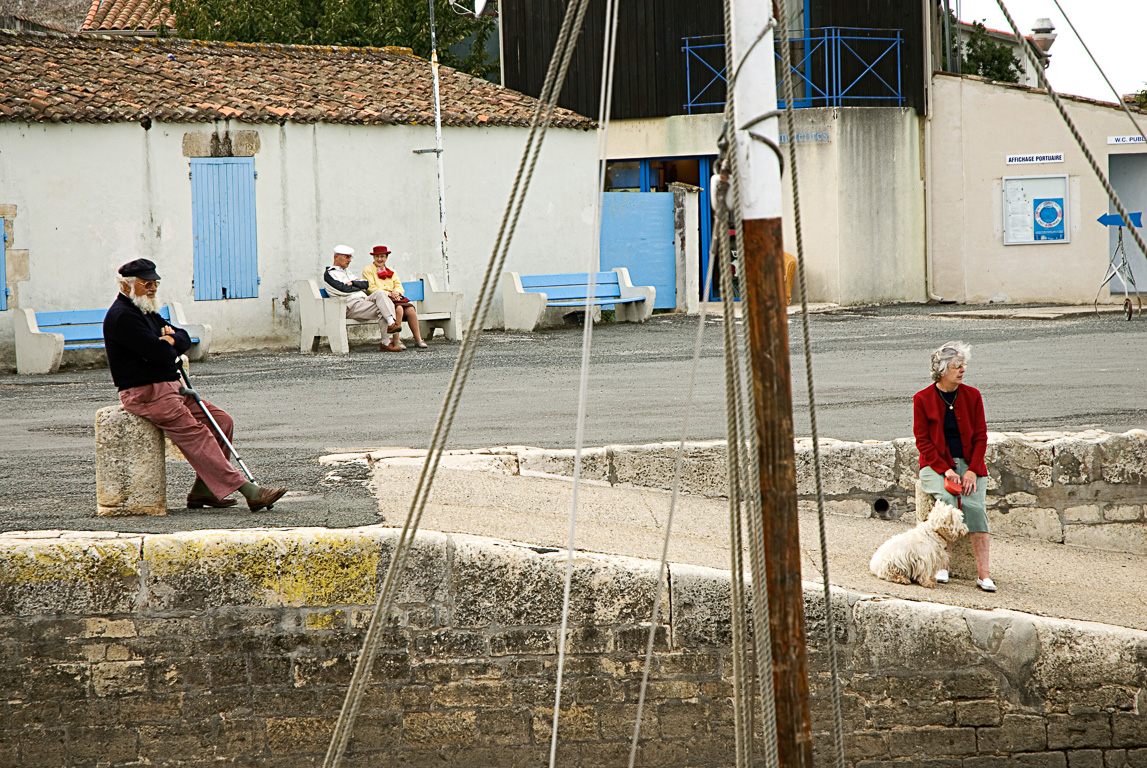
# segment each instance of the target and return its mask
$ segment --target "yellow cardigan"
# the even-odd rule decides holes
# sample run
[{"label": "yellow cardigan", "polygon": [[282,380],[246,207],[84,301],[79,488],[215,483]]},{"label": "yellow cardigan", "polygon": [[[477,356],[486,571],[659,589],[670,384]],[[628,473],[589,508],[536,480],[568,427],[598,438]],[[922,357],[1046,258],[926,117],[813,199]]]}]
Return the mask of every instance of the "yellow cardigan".
[{"label": "yellow cardigan", "polygon": [[397,273],[389,279],[379,279],[377,268],[372,264],[364,268],[362,274],[364,279],[368,282],[368,286],[365,292],[369,295],[378,291],[382,291],[387,294],[392,292],[396,292],[401,295],[403,292],[402,282],[397,278]]}]

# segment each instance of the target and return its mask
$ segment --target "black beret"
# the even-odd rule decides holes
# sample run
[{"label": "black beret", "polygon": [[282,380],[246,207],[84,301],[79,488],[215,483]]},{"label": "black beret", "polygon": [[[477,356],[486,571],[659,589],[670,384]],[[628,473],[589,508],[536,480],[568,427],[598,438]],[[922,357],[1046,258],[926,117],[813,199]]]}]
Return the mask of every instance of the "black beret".
[{"label": "black beret", "polygon": [[155,263],[147,259],[140,258],[129,262],[120,267],[118,271],[121,276],[128,277],[133,277],[145,280],[159,280],[160,278],[157,272]]}]

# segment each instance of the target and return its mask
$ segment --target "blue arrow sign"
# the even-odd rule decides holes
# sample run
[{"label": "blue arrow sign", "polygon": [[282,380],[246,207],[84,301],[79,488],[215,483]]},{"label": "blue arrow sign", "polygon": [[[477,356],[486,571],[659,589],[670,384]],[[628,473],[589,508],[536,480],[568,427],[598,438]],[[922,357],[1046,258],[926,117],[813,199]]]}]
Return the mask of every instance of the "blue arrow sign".
[{"label": "blue arrow sign", "polygon": [[[1100,224],[1107,226],[1124,226],[1124,219],[1117,213],[1101,215],[1097,220]],[[1132,223],[1136,227],[1142,227],[1142,212],[1131,212],[1128,215]]]}]

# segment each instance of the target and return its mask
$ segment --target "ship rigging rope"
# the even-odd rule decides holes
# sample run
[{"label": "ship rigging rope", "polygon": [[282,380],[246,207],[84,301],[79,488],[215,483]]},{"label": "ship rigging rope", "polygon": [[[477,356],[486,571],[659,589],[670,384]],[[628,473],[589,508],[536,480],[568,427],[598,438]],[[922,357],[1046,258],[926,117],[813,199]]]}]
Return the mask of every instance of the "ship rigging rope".
[{"label": "ship rigging rope", "polygon": [[[747,329],[742,328],[742,345],[737,344],[731,255],[728,231],[730,224],[743,244],[739,185],[730,182],[737,179],[733,131],[736,120],[736,103],[732,97],[734,85],[747,58],[774,24],[772,19],[744,52],[734,51],[733,18],[730,0],[724,0],[724,23],[726,39],[726,71],[733,73],[726,85],[726,113],[719,148],[715,238],[718,253],[722,300],[725,318],[727,451],[730,493],[729,504],[731,548],[731,585],[734,652],[734,709],[738,768],[753,766],[753,672],[749,662],[747,602],[753,619],[752,639],[762,713],[762,728],[766,768],[776,768],[779,762],[771,630],[768,595],[763,576],[766,567],[764,534],[761,519],[759,460],[759,443],[754,423],[755,392],[744,384],[752,379],[745,370],[746,362],[751,359]],[[747,502],[750,566],[753,575],[751,600],[747,598],[744,567],[740,548]],[[744,315],[752,310],[746,295],[743,308]],[[737,54],[742,60],[734,66]],[[729,208],[730,190],[733,206]]]},{"label": "ship rigging rope", "polygon": [[598,153],[598,170],[592,247],[588,249],[587,260],[588,287],[584,314],[573,471],[560,628],[557,640],[557,663],[548,765],[553,768],[556,762],[567,633],[572,588],[573,560],[576,544],[576,526],[588,393],[590,352],[592,347],[594,298],[596,294],[596,274],[600,265],[600,232],[606,174],[607,144],[612,102],[612,87],[615,56],[617,19],[620,0],[607,0],[605,11],[606,27],[604,37],[602,75],[599,92]]},{"label": "ship rigging rope", "polygon": [[532,116],[525,146],[475,306],[455,364],[403,528],[396,544],[382,587],[378,593],[368,629],[323,764],[325,768],[338,768],[350,739],[361,700],[366,688],[388,616],[393,606],[395,593],[424,510],[430,490],[485,323],[496,285],[507,255],[544,139],[556,106],[557,96],[571,60],[577,34],[582,27],[588,0],[573,0],[568,5],[542,89]]},{"label": "ship rigging rope", "polygon": [[798,171],[795,136],[793,70],[786,13],[787,0],[777,0],[778,7],[785,94],[785,116],[788,141],[790,178],[792,186],[794,220],[801,301],[802,333],[813,461],[817,506],[818,533],[821,561],[821,574],[826,622],[824,643],[828,652],[833,720],[833,736],[837,768],[845,768],[840,686],[836,648],[836,633],[829,572],[824,502],[810,336],[806,264],[804,256]]},{"label": "ship rigging rope", "polygon": [[[1047,92],[1101,184],[1120,215],[1142,253],[1147,254],[1147,248],[1138,229],[1132,222],[1120,198],[1099,166],[1087,144],[1066,110],[1058,94],[1048,82],[1042,63],[1033,51],[1033,43],[1022,46],[1026,57],[1031,63],[1041,85]],[[1025,40],[1003,0],[996,1],[1018,40]]]},{"label": "ship rigging rope", "polygon": [[[350,739],[358,710],[407,559],[420,522],[493,297],[497,274],[501,272],[572,55],[577,35],[583,24],[589,0],[574,0],[568,4],[558,40],[531,121],[528,137],[475,307],[447,389],[404,525],[395,547],[325,758],[323,768],[338,768]],[[729,426],[730,508],[733,575],[733,629],[735,650],[734,659],[738,767],[751,763],[751,685],[745,645],[744,570],[739,557],[744,499],[749,507],[750,553],[753,573],[764,573],[765,553],[759,503],[759,471],[755,430],[751,426],[753,392],[743,385],[741,374],[749,354],[736,344],[735,313],[728,238],[715,231],[725,316],[726,386]],[[556,754],[564,644],[569,610],[577,496],[588,379],[588,359],[592,338],[591,299],[587,300],[571,517],[550,757],[552,768]],[[766,765],[778,765],[767,598],[762,578],[753,579],[753,605],[755,654],[765,727]],[[643,705],[667,562],[669,535],[679,489],[686,434],[707,311],[703,304],[700,315],[681,441],[679,445],[668,523],[664,541],[640,697]],[[602,123],[599,135],[599,208],[604,187],[605,133],[607,129],[616,31],[616,0],[611,0],[609,43],[603,68]],[[727,194],[729,177],[735,177],[735,161],[728,147],[734,106],[729,98],[719,163],[724,181],[718,197],[718,224],[728,222]],[[803,254],[801,259],[802,301],[806,324],[805,355],[809,360]],[[823,556],[823,500],[820,491],[819,454],[814,454],[818,463],[816,470]],[[639,713],[631,746],[630,767],[635,761],[641,717]],[[739,205],[734,205],[731,216],[737,232],[741,231]],[[729,0],[725,0],[726,35],[731,39]],[[833,640],[831,604],[827,604],[830,652]],[[780,157],[775,143],[752,133],[754,139],[765,140]],[[714,266],[711,262],[705,288],[708,293]],[[750,52],[768,33],[767,27],[750,47]],[[839,683],[834,672],[832,683],[837,701]],[[733,184],[732,197],[738,201],[738,190]],[[742,346],[748,347],[747,334],[742,334]],[[827,603],[827,560],[824,573]],[[594,270],[591,264],[591,296]]]},{"label": "ship rigging rope", "polygon": [[1122,98],[1111,82],[1068,16],[1064,11],[1058,0],[1053,0],[1056,6],[1098,71],[1105,81],[1125,113],[1134,126],[1140,137],[1147,141],[1147,137]]}]

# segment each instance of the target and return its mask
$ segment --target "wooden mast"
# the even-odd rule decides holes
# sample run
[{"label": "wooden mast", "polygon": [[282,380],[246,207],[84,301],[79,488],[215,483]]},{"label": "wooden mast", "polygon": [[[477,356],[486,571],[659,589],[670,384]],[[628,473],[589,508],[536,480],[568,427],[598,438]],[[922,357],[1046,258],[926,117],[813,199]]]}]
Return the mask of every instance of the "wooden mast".
[{"label": "wooden mast", "polygon": [[[741,279],[748,306],[746,320],[749,334],[752,384],[755,397],[755,424],[759,447],[761,509],[766,555],[765,574],[753,573],[754,580],[763,579],[769,600],[779,762],[781,768],[812,768],[812,749],[803,593],[801,579],[786,298],[784,292],[781,174],[777,156],[767,144],[748,135],[752,131],[778,142],[778,120],[774,118],[735,133],[739,195],[743,222],[741,249]],[[773,35],[771,31],[745,56],[770,19],[771,3],[760,0],[731,0],[734,60],[741,68],[733,89],[736,128],[777,109]]]}]

